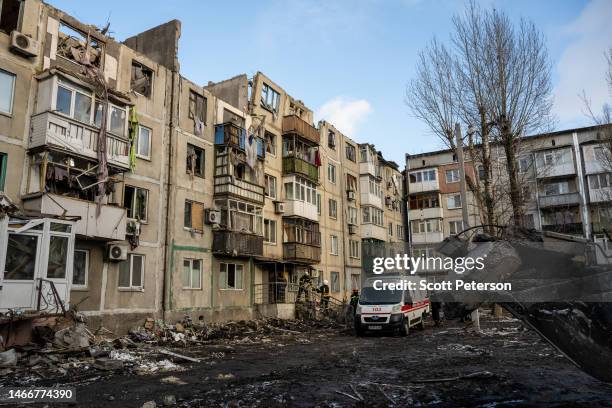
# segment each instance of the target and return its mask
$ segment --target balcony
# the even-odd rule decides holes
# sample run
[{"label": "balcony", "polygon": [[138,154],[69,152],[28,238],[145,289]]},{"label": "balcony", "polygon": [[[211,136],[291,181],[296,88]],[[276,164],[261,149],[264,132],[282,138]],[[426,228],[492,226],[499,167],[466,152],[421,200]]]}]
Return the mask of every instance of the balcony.
[{"label": "balcony", "polygon": [[366,162],[360,162],[359,167],[360,175],[369,175],[373,176],[378,179],[382,178],[381,177],[380,171],[380,167],[376,165],[373,161],[368,161]]},{"label": "balcony", "polygon": [[[360,203],[362,206],[367,205],[373,206],[377,208],[381,209],[383,208],[382,203],[382,199],[381,197],[371,193],[370,193],[367,188],[366,190],[362,189],[362,193],[360,195]],[[363,192],[366,191],[368,192]]]},{"label": "balcony", "polygon": [[316,183],[318,183],[319,176],[319,172],[318,167],[311,163],[302,159],[295,157],[284,157],[282,163],[282,169],[284,174],[298,174],[303,176]]},{"label": "balcony", "polygon": [[608,232],[610,234],[612,234],[612,222],[596,222],[592,223],[592,229],[593,233],[597,234],[601,234],[604,233],[604,230]]},{"label": "balcony", "polygon": [[440,206],[435,208],[411,209],[409,210],[408,215],[408,220],[415,220],[435,218],[443,218],[443,210]]},{"label": "balcony", "polygon": [[316,145],[320,145],[320,135],[318,130],[314,127],[305,121],[300,118],[296,115],[292,115],[283,117],[282,127],[282,131],[283,135],[288,134],[295,134],[303,138],[315,143]]},{"label": "balcony", "polygon": [[579,193],[568,193],[566,194],[552,195],[539,197],[539,204],[541,208],[576,205],[580,205],[580,197]]},{"label": "balcony", "polygon": [[236,256],[259,256],[263,255],[263,241],[264,237],[262,236],[234,231],[224,230],[213,230],[213,253],[221,255]]},{"label": "balcony", "polygon": [[583,223],[568,223],[566,224],[562,224],[542,225],[542,230],[567,234],[578,235],[583,235]]},{"label": "balcony", "polygon": [[439,190],[439,185],[437,177],[436,180],[432,180],[417,182],[409,182],[409,193],[411,194],[415,193],[419,193]]},{"label": "balcony", "polygon": [[285,200],[285,210],[283,215],[286,217],[300,217],[315,221],[319,220],[317,208],[316,204],[312,204],[304,201],[294,200]]},{"label": "balcony", "polygon": [[361,235],[362,239],[375,239],[383,241],[387,241],[387,231],[385,227],[380,226],[373,224],[366,224],[361,225],[360,229],[361,231]]},{"label": "balcony", "polygon": [[100,215],[96,216],[97,208],[97,204],[93,202],[59,195],[45,193],[22,197],[25,210],[40,212],[41,214],[58,215],[69,217],[80,217],[75,226],[75,234],[96,239],[119,240],[124,240],[126,233],[126,209],[117,206],[107,205],[101,205],[100,210]]},{"label": "balcony", "polygon": [[611,187],[597,189],[590,189],[589,192],[590,202],[593,203],[609,202],[612,201],[612,187]]},{"label": "balcony", "polygon": [[[93,126],[85,124],[64,116],[50,112],[46,112],[32,116],[29,148],[35,148],[43,146],[49,146],[92,159],[97,160],[98,142],[99,129]],[[129,170],[129,140],[119,137],[107,132],[107,160],[109,164],[125,170]]]},{"label": "balcony", "polygon": [[253,202],[259,204],[264,204],[264,187],[242,180],[236,179],[229,175],[215,177],[214,194],[216,196],[228,195]]},{"label": "balcony", "polygon": [[315,264],[320,262],[321,258],[321,250],[320,246],[316,246],[299,243],[283,243],[283,256],[284,260],[292,262],[307,264]]},{"label": "balcony", "polygon": [[[215,145],[226,145],[245,151],[246,141],[246,131],[244,128],[240,127],[235,124],[227,121],[226,123],[215,125]],[[261,138],[257,138],[257,154],[258,158],[263,160],[265,153],[264,143]]]},{"label": "balcony", "polygon": [[413,233],[411,243],[415,244],[438,243],[443,241],[444,237],[442,232],[428,232],[424,233]]}]

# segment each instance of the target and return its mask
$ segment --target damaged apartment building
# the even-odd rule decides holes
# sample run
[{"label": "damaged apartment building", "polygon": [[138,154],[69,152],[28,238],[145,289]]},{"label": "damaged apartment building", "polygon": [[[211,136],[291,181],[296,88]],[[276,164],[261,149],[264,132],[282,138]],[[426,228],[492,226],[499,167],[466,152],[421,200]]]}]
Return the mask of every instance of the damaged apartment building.
[{"label": "damaged apartment building", "polygon": [[83,23],[39,0],[2,0],[0,14],[0,199],[0,301],[0,311],[44,311],[40,301],[81,311],[92,325],[124,330],[151,316],[177,320],[186,315],[205,320],[249,319],[260,315],[291,316],[301,274],[311,274],[316,284],[328,279],[333,297],[343,300],[359,285],[362,239],[404,241],[402,177],[396,164],[385,160],[371,144],[358,144],[324,121],[313,127],[313,111],[260,72],[250,78],[245,75],[201,86],[181,76],[177,57],[181,23],[174,20],[119,42],[106,35],[106,30]]}]

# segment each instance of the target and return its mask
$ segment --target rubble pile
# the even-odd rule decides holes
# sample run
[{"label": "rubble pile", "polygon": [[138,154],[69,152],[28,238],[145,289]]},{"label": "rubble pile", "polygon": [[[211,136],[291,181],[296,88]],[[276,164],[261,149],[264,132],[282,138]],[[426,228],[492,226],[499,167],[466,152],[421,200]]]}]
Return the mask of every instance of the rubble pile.
[{"label": "rubble pile", "polygon": [[[169,371],[182,371],[190,363],[197,363],[201,360],[175,351],[185,347],[212,344],[222,340],[224,345],[250,343],[268,343],[274,336],[295,337],[319,329],[339,329],[339,325],[331,320],[316,321],[269,319],[215,323],[194,322],[186,316],[182,321],[172,324],[150,318],[141,326],[132,328],[126,336],[112,336],[111,332],[101,328],[92,333],[83,322],[76,321],[70,326],[59,329],[46,326],[38,326],[33,333],[33,343],[23,346],[16,346],[0,353],[0,386],[51,385],[55,384],[86,383],[117,372],[145,375]],[[209,358],[221,358],[225,354],[212,352]]]}]

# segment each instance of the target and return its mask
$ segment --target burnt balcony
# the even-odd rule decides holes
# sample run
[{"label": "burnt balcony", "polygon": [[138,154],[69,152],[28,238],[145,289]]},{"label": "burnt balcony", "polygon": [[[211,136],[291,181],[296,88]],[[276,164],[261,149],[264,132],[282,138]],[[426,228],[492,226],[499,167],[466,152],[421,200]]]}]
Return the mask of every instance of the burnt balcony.
[{"label": "burnt balcony", "polygon": [[304,244],[304,243],[289,242],[287,243],[283,243],[283,258],[287,261],[305,264],[315,264],[320,262],[321,258],[321,250],[320,246],[316,246]]},{"label": "burnt balcony", "polygon": [[254,256],[263,256],[263,236],[248,233],[226,230],[213,230],[213,253],[221,255],[236,256],[243,256],[247,257]]},{"label": "burnt balcony", "polygon": [[[245,129],[236,125],[236,124],[229,122],[215,125],[215,145],[226,145],[245,151],[247,137],[247,133]],[[257,144],[257,155],[259,159],[263,159],[265,155],[264,141],[260,138],[256,138]]]},{"label": "burnt balcony", "polygon": [[311,163],[307,161],[297,157],[283,157],[282,165],[284,174],[298,174],[303,176],[316,183],[318,183],[319,175],[318,167]]},{"label": "burnt balcony", "polygon": [[320,135],[318,130],[310,124],[302,119],[296,115],[290,115],[283,118],[282,127],[282,131],[283,135],[288,134],[295,134],[303,138],[315,143],[316,145],[320,145]]},{"label": "burnt balcony", "polygon": [[569,206],[580,205],[580,194],[576,192],[577,193],[571,193],[554,195],[542,196],[539,197],[539,201],[540,207],[544,208],[549,207]]},{"label": "burnt balcony", "polygon": [[264,187],[244,180],[237,179],[229,175],[224,175],[215,177],[214,188],[214,192],[215,196],[227,195],[238,198],[247,200],[259,204],[264,204]]}]

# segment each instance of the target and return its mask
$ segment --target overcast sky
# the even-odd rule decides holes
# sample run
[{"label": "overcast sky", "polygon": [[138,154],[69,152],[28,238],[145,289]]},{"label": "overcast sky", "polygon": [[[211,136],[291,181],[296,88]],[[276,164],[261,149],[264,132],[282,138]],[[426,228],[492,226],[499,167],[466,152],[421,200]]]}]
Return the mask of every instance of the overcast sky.
[{"label": "overcast sky", "polygon": [[[182,35],[179,49],[182,75],[203,85],[210,81],[219,81],[241,73],[252,75],[258,70],[264,72],[293,96],[303,100],[315,113],[316,120],[326,119],[359,142],[373,142],[386,157],[401,164],[405,152],[418,153],[443,147],[423,124],[411,116],[404,102],[405,86],[413,74],[417,54],[433,36],[446,41],[451,29],[450,18],[464,8],[464,2],[454,0],[333,0],[183,1],[143,1],[109,0],[101,1],[49,0],[52,4],[84,22],[103,26],[110,18],[112,35],[120,40],[174,18],[182,20]],[[484,0],[482,4],[504,10],[514,19],[524,17],[534,21],[546,37],[553,65],[554,105],[558,129],[590,125],[578,96],[584,89],[591,98],[594,106],[599,106],[610,99],[604,78],[605,66],[604,51],[612,45],[612,0],[504,0]]]}]

